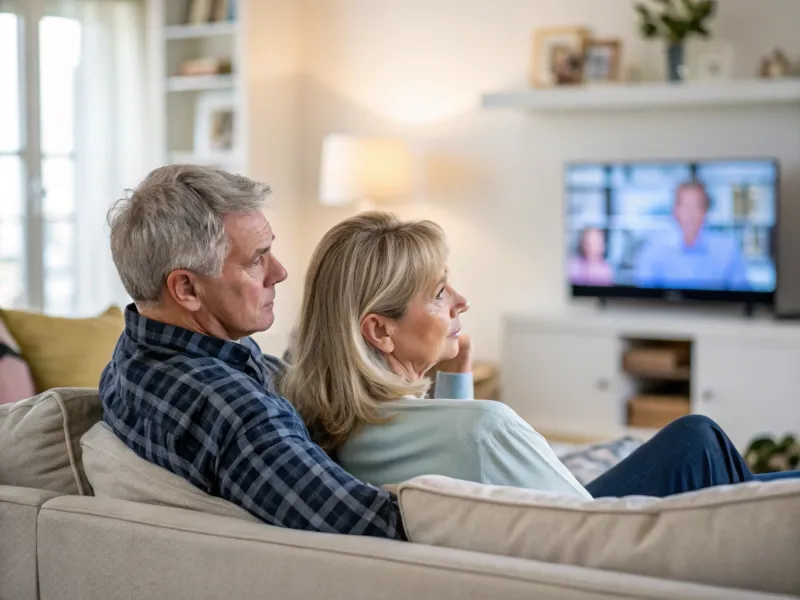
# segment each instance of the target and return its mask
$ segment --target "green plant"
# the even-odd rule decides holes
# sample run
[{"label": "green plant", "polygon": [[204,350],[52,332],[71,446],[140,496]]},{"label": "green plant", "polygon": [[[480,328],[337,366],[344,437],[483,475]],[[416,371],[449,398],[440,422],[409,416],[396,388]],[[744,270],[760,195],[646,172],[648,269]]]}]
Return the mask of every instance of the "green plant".
[{"label": "green plant", "polygon": [[745,453],[745,459],[753,473],[766,473],[796,469],[800,463],[800,443],[793,435],[787,435],[778,441],[768,437],[753,439]]},{"label": "green plant", "polygon": [[651,10],[642,3],[636,3],[636,9],[641,18],[640,27],[641,34],[647,39],[658,38],[664,38],[671,44],[681,43],[690,35],[695,34],[705,38],[711,36],[705,22],[714,15],[717,5],[717,0],[681,0],[677,2],[673,0],[649,0],[660,7],[660,15],[656,9]]}]

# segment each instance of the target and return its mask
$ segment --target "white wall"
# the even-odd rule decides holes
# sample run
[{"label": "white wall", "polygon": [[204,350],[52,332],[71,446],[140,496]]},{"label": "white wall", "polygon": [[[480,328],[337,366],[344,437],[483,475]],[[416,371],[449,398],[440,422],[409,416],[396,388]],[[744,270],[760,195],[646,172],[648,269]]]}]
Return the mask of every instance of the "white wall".
[{"label": "white wall", "polygon": [[[499,356],[501,314],[512,308],[558,309],[568,303],[563,272],[561,165],[568,159],[660,158],[771,155],[782,159],[785,177],[784,194],[800,191],[800,107],[687,110],[626,114],[543,116],[479,110],[479,95],[485,91],[526,86],[533,30],[564,25],[586,25],[599,37],[622,37],[624,70],[636,62],[647,78],[660,78],[663,72],[663,46],[638,39],[632,1],[626,0],[302,0],[303,75],[301,79],[297,175],[296,256],[290,276],[298,283],[312,248],[326,229],[353,210],[323,208],[316,203],[320,147],[323,136],[332,132],[362,134],[398,134],[410,139],[416,155],[417,184],[414,204],[389,207],[403,216],[432,218],[442,224],[450,236],[453,283],[470,299],[473,309],[465,321],[476,339],[479,357],[493,359]],[[716,42],[690,44],[688,60],[726,40],[735,43],[736,76],[747,77],[754,73],[760,57],[777,44],[800,59],[800,0],[721,0],[721,11],[711,26]],[[292,307],[283,307],[278,318],[291,318]]]},{"label": "white wall", "polygon": [[298,233],[298,217],[301,207],[298,183],[303,176],[297,163],[302,151],[299,125],[302,118],[301,102],[302,42],[302,5],[294,0],[254,0],[241,5],[246,12],[242,15],[246,63],[242,69],[247,78],[245,103],[250,117],[246,131],[249,163],[247,171],[251,177],[268,183],[272,189],[267,215],[276,236],[275,253],[293,276],[276,288],[275,323],[267,332],[255,336],[264,351],[280,355],[286,347],[300,291],[298,273],[303,270],[299,260],[302,241]]}]

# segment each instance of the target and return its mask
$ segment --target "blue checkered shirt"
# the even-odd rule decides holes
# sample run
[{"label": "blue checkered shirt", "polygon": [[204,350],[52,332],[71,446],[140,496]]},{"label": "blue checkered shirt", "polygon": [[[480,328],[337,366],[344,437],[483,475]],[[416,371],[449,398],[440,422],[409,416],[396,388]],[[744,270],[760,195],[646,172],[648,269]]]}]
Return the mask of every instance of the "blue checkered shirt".
[{"label": "blue checkered shirt", "polygon": [[210,337],[142,317],[131,304],[125,311],[125,329],[118,342],[111,361],[102,374],[100,386],[105,422],[136,454],[184,478],[205,492],[232,501],[269,524],[304,530],[394,538],[403,536],[396,499],[387,491],[360,482],[346,472],[312,441],[302,420],[290,403],[275,392],[273,380],[284,366],[278,359],[263,355],[255,341],[247,337],[239,343]]}]

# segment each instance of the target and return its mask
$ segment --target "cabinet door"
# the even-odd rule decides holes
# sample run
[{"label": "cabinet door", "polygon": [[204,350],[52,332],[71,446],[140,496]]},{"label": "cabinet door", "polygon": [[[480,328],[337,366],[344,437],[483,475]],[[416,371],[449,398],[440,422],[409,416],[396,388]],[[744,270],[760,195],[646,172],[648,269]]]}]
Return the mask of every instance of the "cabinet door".
[{"label": "cabinet door", "polygon": [[506,331],[502,371],[503,383],[502,393],[504,402],[535,427],[592,432],[600,432],[611,429],[618,429],[624,422],[624,407],[619,398],[619,342],[615,336],[591,332],[585,335],[579,332],[519,331]]},{"label": "cabinet door", "polygon": [[761,434],[781,435],[800,432],[800,350],[795,346],[748,340],[741,341],[728,339],[698,339],[695,344],[693,366],[692,410],[715,420],[728,434],[740,451],[744,451],[752,438]]}]

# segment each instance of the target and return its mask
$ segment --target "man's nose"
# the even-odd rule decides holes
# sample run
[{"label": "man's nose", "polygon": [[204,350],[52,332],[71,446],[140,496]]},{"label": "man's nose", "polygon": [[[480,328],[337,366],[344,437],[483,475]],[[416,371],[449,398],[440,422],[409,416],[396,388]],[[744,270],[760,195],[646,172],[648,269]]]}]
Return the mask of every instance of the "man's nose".
[{"label": "man's nose", "polygon": [[285,268],[280,261],[273,257],[273,262],[272,267],[269,271],[268,280],[269,285],[274,285],[283,281],[287,278],[288,274]]}]

